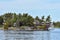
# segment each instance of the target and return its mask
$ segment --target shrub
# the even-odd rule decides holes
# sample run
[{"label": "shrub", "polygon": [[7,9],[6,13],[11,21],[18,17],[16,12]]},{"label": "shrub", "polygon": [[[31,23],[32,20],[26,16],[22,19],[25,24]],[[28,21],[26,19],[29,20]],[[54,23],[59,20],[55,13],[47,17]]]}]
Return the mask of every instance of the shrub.
[{"label": "shrub", "polygon": [[25,26],[21,26],[20,29],[25,29]]},{"label": "shrub", "polygon": [[38,29],[45,29],[47,27],[43,26],[37,26]]},{"label": "shrub", "polygon": [[9,23],[7,22],[5,23],[4,24],[4,29],[8,29]]}]

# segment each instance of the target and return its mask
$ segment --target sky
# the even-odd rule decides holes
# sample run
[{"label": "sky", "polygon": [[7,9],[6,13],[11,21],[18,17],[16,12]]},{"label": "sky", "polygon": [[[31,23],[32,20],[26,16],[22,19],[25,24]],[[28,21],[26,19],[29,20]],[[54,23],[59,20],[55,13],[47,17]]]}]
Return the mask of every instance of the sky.
[{"label": "sky", "polygon": [[16,14],[21,13],[28,13],[28,14],[33,16],[34,17],[39,16],[40,19],[42,15],[43,16],[47,17],[49,14],[51,16],[51,20],[54,21],[60,21],[60,0],[0,0],[0,15],[4,15],[2,14],[10,12],[14,13],[18,13]]}]

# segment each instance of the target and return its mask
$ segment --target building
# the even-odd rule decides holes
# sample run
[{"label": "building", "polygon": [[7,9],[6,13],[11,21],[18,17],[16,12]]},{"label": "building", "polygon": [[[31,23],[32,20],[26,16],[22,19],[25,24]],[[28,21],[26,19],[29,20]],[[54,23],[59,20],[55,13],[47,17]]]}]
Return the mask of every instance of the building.
[{"label": "building", "polygon": [[35,21],[33,23],[37,26],[41,25],[39,24],[41,23],[37,20],[33,20]]}]

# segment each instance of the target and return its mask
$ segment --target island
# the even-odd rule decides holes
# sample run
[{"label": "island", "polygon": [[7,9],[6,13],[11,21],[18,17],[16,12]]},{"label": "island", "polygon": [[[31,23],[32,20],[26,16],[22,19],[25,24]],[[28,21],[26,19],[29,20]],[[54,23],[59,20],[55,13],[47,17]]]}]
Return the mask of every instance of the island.
[{"label": "island", "polygon": [[[37,15],[35,18],[27,13],[22,13],[24,14],[18,13],[20,14],[12,13],[5,13],[4,15],[0,15],[0,29],[7,30],[33,30],[31,31],[36,30],[49,30],[47,29],[53,25],[53,22],[51,22],[51,18],[49,14],[47,17],[46,19],[45,16],[42,16],[40,19]],[[54,24],[55,24],[55,23],[54,22]]]}]

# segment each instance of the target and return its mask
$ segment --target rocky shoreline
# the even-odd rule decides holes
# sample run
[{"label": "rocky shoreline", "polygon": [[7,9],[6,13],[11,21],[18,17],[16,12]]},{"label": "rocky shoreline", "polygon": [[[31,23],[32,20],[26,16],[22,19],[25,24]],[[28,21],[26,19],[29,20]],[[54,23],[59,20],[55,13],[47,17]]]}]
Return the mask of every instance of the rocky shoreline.
[{"label": "rocky shoreline", "polygon": [[0,28],[0,30],[12,30],[23,31],[48,31],[50,30],[38,29],[29,29],[31,30],[26,29],[14,28],[7,28],[9,29]]}]

